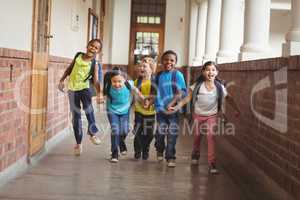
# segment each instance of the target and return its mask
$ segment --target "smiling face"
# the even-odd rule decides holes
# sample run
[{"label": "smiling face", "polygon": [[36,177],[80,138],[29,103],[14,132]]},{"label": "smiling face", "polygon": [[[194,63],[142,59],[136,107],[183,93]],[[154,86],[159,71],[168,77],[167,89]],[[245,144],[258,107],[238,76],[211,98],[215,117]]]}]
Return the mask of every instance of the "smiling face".
[{"label": "smiling face", "polygon": [[217,75],[218,75],[218,71],[215,65],[209,65],[204,68],[206,69],[203,69],[202,73],[205,78],[205,80],[210,81],[214,81]]},{"label": "smiling face", "polygon": [[100,43],[97,41],[92,41],[94,42],[90,42],[87,47],[87,55],[91,56],[91,57],[100,52],[101,48],[102,48]]},{"label": "smiling face", "polygon": [[138,74],[139,76],[144,78],[150,76],[151,76],[152,72],[152,70],[149,63],[143,62],[138,66]]},{"label": "smiling face", "polygon": [[116,88],[117,89],[121,88],[124,84],[125,80],[123,76],[121,75],[115,75],[117,76],[113,76],[111,79],[111,83],[112,87]]},{"label": "smiling face", "polygon": [[177,61],[176,56],[172,54],[168,54],[164,55],[162,59],[162,63],[164,67],[165,70],[169,71],[173,69],[174,69]]}]

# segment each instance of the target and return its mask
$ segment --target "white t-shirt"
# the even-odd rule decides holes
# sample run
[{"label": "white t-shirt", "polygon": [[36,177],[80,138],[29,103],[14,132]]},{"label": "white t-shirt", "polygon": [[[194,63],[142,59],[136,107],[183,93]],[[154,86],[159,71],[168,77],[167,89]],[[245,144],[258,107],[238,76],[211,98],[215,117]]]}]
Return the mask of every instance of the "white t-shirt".
[{"label": "white t-shirt", "polygon": [[[218,113],[218,101],[217,90],[216,86],[213,90],[209,91],[206,88],[204,83],[202,83],[197,93],[197,97],[194,103],[194,112],[195,114],[205,116],[209,116],[214,115]],[[227,95],[227,91],[226,88],[222,85],[223,91],[223,97],[224,99]],[[196,83],[192,85],[191,84],[190,89],[193,91],[195,89]]]}]

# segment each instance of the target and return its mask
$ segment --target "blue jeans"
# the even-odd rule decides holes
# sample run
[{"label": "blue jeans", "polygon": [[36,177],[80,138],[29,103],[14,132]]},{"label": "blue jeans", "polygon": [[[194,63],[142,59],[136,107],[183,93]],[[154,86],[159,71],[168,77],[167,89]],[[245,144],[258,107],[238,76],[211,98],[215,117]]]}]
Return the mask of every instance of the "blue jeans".
[{"label": "blue jeans", "polygon": [[99,131],[96,125],[93,107],[91,97],[92,99],[92,94],[89,88],[78,91],[70,91],[68,92],[69,98],[70,110],[72,114],[72,121],[73,129],[75,137],[77,144],[81,144],[83,133],[82,129],[81,110],[81,103],[85,113],[88,123],[88,134],[90,135],[94,135]]},{"label": "blue jeans", "polygon": [[[167,114],[160,112],[156,114],[157,124],[157,132],[155,138],[156,140],[155,145],[157,152],[163,153],[165,150],[165,159],[167,160],[172,159],[176,159],[175,155],[176,153],[176,148],[175,148],[179,130],[179,117],[177,113],[171,114]],[[165,135],[167,138],[167,145],[165,145]]]},{"label": "blue jeans", "polygon": [[125,151],[127,151],[127,148],[125,142],[126,137],[129,131],[129,112],[125,114],[121,115],[120,115],[107,111],[108,120],[109,120],[111,128],[111,146],[112,158],[118,158],[118,149],[120,149],[120,152]]}]

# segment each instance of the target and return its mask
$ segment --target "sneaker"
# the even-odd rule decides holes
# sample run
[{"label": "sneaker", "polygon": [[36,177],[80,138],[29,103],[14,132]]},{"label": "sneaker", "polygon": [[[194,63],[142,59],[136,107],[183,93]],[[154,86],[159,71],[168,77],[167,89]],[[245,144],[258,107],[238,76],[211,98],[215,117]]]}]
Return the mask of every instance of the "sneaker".
[{"label": "sneaker", "polygon": [[76,144],[74,147],[74,155],[76,156],[80,156],[82,153],[82,145],[80,144]]},{"label": "sneaker", "polygon": [[169,159],[168,162],[167,166],[171,168],[177,167],[176,166],[176,164],[174,159]]},{"label": "sneaker", "polygon": [[138,160],[139,159],[141,158],[141,153],[139,152],[135,152],[134,154],[134,158]]},{"label": "sneaker", "polygon": [[91,138],[90,139],[93,144],[97,145],[101,144],[101,140],[99,139],[100,138],[94,135],[93,135],[89,137]]},{"label": "sneaker", "polygon": [[149,153],[147,152],[143,152],[142,155],[142,159],[144,160],[148,160],[149,156]]},{"label": "sneaker", "polygon": [[217,168],[216,167],[215,163],[211,163],[209,167],[209,173],[212,174],[218,174],[219,172]]},{"label": "sneaker", "polygon": [[119,153],[122,155],[123,156],[127,155],[127,151],[126,150]]},{"label": "sneaker", "polygon": [[157,161],[163,161],[163,153],[159,152],[157,152]]},{"label": "sneaker", "polygon": [[118,161],[118,159],[116,158],[111,158],[110,161],[112,163],[117,163]]},{"label": "sneaker", "polygon": [[191,162],[192,165],[198,165],[199,164],[199,160],[197,159],[192,159]]}]

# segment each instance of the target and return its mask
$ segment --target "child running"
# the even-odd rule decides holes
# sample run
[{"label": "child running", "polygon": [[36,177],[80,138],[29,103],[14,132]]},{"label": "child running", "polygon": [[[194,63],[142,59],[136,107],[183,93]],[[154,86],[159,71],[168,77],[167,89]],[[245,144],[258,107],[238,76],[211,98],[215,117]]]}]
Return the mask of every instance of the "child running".
[{"label": "child running", "polygon": [[85,112],[88,123],[88,128],[87,132],[90,137],[91,142],[97,145],[101,143],[100,139],[96,135],[99,131],[96,125],[95,120],[94,112],[92,104],[92,94],[93,96],[92,83],[96,88],[98,93],[100,90],[100,86],[98,80],[98,66],[95,62],[95,56],[101,51],[102,47],[102,42],[98,39],[93,39],[88,42],[87,48],[85,53],[78,52],[72,62],[66,70],[60,80],[58,87],[62,92],[65,87],[64,81],[69,75],[68,86],[68,94],[69,98],[70,110],[72,114],[72,121],[73,129],[76,141],[76,144],[74,148],[74,154],[77,156],[81,155],[82,151],[82,144],[81,144],[83,135],[82,131],[81,110],[81,104]]},{"label": "child running", "polygon": [[129,131],[129,116],[132,99],[131,93],[135,94],[140,102],[145,100],[143,96],[133,84],[133,81],[126,80],[125,76],[119,67],[113,67],[112,71],[108,72],[104,78],[104,85],[103,94],[107,96],[106,105],[108,119],[110,123],[111,129],[111,157],[110,162],[114,163],[118,162],[119,150],[121,155],[127,155],[127,148],[125,143],[125,139]]},{"label": "child running", "polygon": [[[164,152],[168,167],[175,167],[176,142],[179,130],[179,118],[178,111],[172,112],[168,111],[169,107],[175,106],[178,100],[184,96],[186,92],[186,86],[183,74],[179,71],[174,68],[177,62],[177,55],[173,50],[169,50],[164,52],[161,58],[161,62],[163,66],[164,70],[158,73],[155,79],[157,86],[155,104],[156,111],[157,129],[157,133],[155,137],[155,145],[157,152],[157,160],[162,162]],[[167,143],[165,146],[165,136],[167,139]]]},{"label": "child running", "polygon": [[203,66],[200,76],[194,84],[190,86],[189,95],[187,96],[175,106],[168,109],[173,111],[177,110],[190,101],[192,107],[193,121],[196,125],[193,147],[191,158],[193,164],[197,165],[200,157],[200,142],[205,130],[206,132],[208,147],[208,154],[209,172],[212,174],[218,174],[218,169],[216,168],[215,145],[215,139],[214,137],[215,131],[214,127],[216,126],[218,114],[221,114],[221,108],[224,97],[230,105],[235,109],[237,115],[239,115],[240,111],[232,97],[228,93],[226,89],[220,80],[216,78],[218,74],[217,65],[213,62],[208,60]]},{"label": "child running", "polygon": [[134,158],[139,159],[142,157],[143,160],[147,160],[149,156],[149,150],[150,144],[153,138],[153,134],[155,122],[155,113],[154,104],[150,100],[151,89],[153,88],[152,83],[153,83],[152,78],[152,74],[156,68],[156,64],[153,58],[146,56],[142,60],[138,67],[138,79],[135,80],[134,85],[138,88],[145,98],[148,98],[146,102],[141,102],[137,101],[135,104],[135,108],[134,135],[135,133],[134,142]]}]

